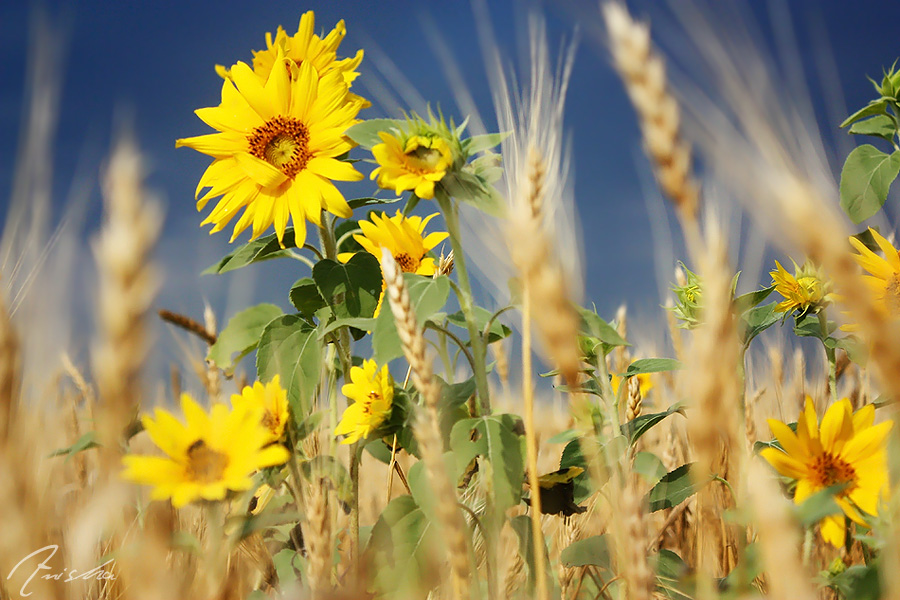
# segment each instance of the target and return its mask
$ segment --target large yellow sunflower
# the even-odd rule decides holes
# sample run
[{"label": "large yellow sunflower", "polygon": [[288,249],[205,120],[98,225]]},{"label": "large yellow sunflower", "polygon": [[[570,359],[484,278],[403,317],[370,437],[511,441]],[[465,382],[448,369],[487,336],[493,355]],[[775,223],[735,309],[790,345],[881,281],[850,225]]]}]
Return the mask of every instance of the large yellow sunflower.
[{"label": "large yellow sunflower", "polygon": [[[893,424],[887,421],[874,425],[874,406],[870,404],[853,414],[849,399],[844,399],[831,405],[826,412],[819,427],[812,400],[807,396],[805,407],[798,421],[796,433],[786,424],[774,419],[768,421],[770,428],[783,449],[767,448],[760,453],[781,475],[797,480],[794,502],[800,504],[817,492],[838,484],[847,484],[834,498],[845,515],[859,525],[868,527],[860,511],[877,516],[879,501],[887,491],[888,477],[886,458],[886,438]],[[820,526],[823,539],[837,547],[843,546],[845,538],[845,521],[842,514],[825,517]]]},{"label": "large yellow sunflower", "polygon": [[342,418],[335,431],[335,435],[347,435],[342,444],[351,444],[369,436],[371,432],[378,428],[391,414],[393,399],[393,381],[386,365],[379,370],[374,360],[365,360],[362,367],[352,367],[350,371],[351,383],[342,386],[342,393],[353,401],[344,412]]},{"label": "large yellow sunflower", "polygon": [[228,491],[241,491],[249,489],[253,483],[250,475],[262,468],[282,464],[289,459],[287,448],[277,444],[270,444],[270,433],[261,423],[263,412],[261,407],[237,407],[230,410],[223,404],[215,404],[208,414],[187,393],[181,396],[181,406],[186,420],[184,424],[169,412],[158,407],[155,411],[155,418],[147,415],[142,416],[142,422],[151,439],[167,456],[126,455],[123,459],[125,468],[121,476],[136,483],[153,486],[150,498],[157,500],[170,498],[176,508],[196,500],[223,500]]},{"label": "large yellow sunflower", "polygon": [[[338,47],[346,35],[346,25],[341,19],[325,37],[320,37],[315,32],[315,13],[310,10],[302,15],[296,33],[290,37],[280,25],[273,38],[272,33],[266,33],[266,49],[253,52],[253,71],[264,80],[268,78],[280,50],[286,59],[291,60],[297,67],[305,62],[311,62],[321,77],[333,70],[339,71],[348,85],[352,83],[358,75],[357,69],[363,58],[363,51],[359,49],[353,58],[337,60]],[[216,70],[222,77],[231,78],[231,72],[223,66],[217,65]]]},{"label": "large yellow sunflower", "polygon": [[779,262],[775,260],[776,270],[770,272],[776,291],[785,299],[776,305],[775,310],[782,313],[791,313],[797,310],[802,312],[815,311],[829,303],[832,299],[829,293],[830,283],[825,280],[813,264],[807,261],[801,268],[794,262],[794,274],[789,273]]},{"label": "large yellow sunflower", "polygon": [[860,266],[871,275],[862,275],[875,296],[876,306],[887,316],[894,318],[900,317],[900,255],[891,243],[876,231],[869,228],[870,233],[884,254],[883,258],[879,256],[854,237],[850,237],[850,242],[858,252],[854,257]]},{"label": "large yellow sunflower", "polygon": [[380,132],[379,136],[383,143],[375,145],[372,149],[373,156],[379,165],[371,174],[370,179],[376,179],[380,187],[393,190],[398,194],[411,189],[419,198],[430,199],[434,197],[434,188],[436,183],[442,180],[453,163],[453,154],[447,141],[436,135],[396,135],[386,132]]},{"label": "large yellow sunflower", "polygon": [[218,133],[176,140],[176,147],[187,146],[215,158],[197,185],[196,196],[205,188],[211,188],[197,201],[198,210],[202,210],[210,198],[222,196],[203,224],[214,224],[211,233],[220,231],[243,209],[243,214],[235,225],[231,241],[252,224],[252,239],[259,237],[272,224],[281,243],[289,218],[293,221],[296,245],[301,246],[306,238],[306,219],[320,225],[322,208],[345,219],[353,212],[331,180],[356,181],[363,177],[351,164],[337,159],[354,145],[343,135],[346,129],[357,122],[356,115],[362,107],[362,99],[351,97],[341,72],[334,70],[320,77],[312,62],[306,61],[298,67],[279,51],[275,60],[286,67],[272,69],[264,83],[246,63],[239,62],[231,70],[231,78],[223,81],[222,102],[218,107],[198,109],[195,113]]},{"label": "large yellow sunflower", "polygon": [[258,381],[251,385],[245,386],[240,394],[231,395],[231,403],[236,408],[244,408],[252,410],[260,408],[264,411],[260,421],[270,434],[270,441],[275,442],[282,438],[289,415],[289,408],[286,391],[281,387],[279,374],[275,376],[271,381],[264,385]]}]

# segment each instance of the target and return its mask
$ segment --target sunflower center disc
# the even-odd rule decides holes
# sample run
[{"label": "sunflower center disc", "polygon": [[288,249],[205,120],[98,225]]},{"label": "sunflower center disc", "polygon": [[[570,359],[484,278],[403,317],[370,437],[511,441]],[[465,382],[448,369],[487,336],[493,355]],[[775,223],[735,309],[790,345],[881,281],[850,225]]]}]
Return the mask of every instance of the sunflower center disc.
[{"label": "sunflower center disc", "polygon": [[278,116],[269,120],[265,124],[254,129],[248,138],[249,153],[277,168],[286,175],[291,178],[304,169],[311,156],[309,148],[309,133],[307,127],[297,119],[282,116]]},{"label": "sunflower center disc", "polygon": [[885,291],[885,304],[892,316],[900,315],[900,275],[896,274],[893,274],[886,284]]},{"label": "sunflower center disc", "polygon": [[[843,460],[828,453],[824,453],[817,458],[813,464],[812,469],[815,474],[817,483],[823,487],[828,487],[840,483],[853,483],[856,478],[855,470],[852,466]],[[843,492],[848,492],[849,488]]]},{"label": "sunflower center disc", "polygon": [[415,273],[419,266],[420,261],[405,253],[400,253],[395,258],[395,260],[400,267],[402,272],[407,273]]},{"label": "sunflower center disc", "polygon": [[228,456],[211,448],[202,440],[197,440],[187,449],[188,465],[187,469],[189,477],[193,480],[204,483],[210,483],[216,481],[221,480],[224,472],[228,464]]}]

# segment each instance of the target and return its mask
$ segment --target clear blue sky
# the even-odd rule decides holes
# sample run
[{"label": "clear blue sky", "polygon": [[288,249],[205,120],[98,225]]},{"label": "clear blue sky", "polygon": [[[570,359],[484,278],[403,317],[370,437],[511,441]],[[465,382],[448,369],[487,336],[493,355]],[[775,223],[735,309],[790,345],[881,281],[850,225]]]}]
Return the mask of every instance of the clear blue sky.
[{"label": "clear blue sky", "polygon": [[[221,85],[212,65],[250,59],[250,50],[264,46],[264,34],[281,24],[292,34],[303,10],[316,10],[317,29],[328,28],[343,17],[349,30],[341,50],[345,57],[361,47],[367,50],[359,85],[363,91],[375,57],[368,44],[372,39],[427,99],[454,115],[452,93],[420,26],[423,13],[431,16],[449,42],[484,116],[494,115],[469,2],[353,1],[274,2],[93,0],[48,2],[5,2],[0,10],[0,48],[2,52],[0,103],[0,215],[5,214],[23,105],[29,31],[35,12],[41,8],[62,37],[62,93],[54,156],[54,203],[62,206],[73,178],[79,173],[95,181],[108,147],[116,115],[129,115],[150,166],[148,183],[165,201],[167,220],[159,255],[169,274],[159,305],[198,316],[204,296],[228,314],[252,301],[269,300],[286,307],[285,286],[302,275],[299,264],[263,266],[252,274],[199,278],[199,272],[228,251],[226,234],[210,237],[198,227],[202,217],[194,209],[193,190],[209,159],[187,149],[175,150],[174,139],[208,131],[192,112],[195,108],[217,104]],[[585,234],[587,295],[608,317],[623,300],[649,311],[660,302],[648,216],[641,186],[640,141],[630,105],[593,32],[600,24],[597,1],[557,0],[544,4],[553,41],[570,34],[577,21],[583,29],[567,106],[567,126],[574,145],[576,194],[582,224]],[[865,9],[852,9],[848,1],[792,0],[786,3],[794,17],[801,57],[815,79],[814,57],[825,49],[811,40],[828,38],[842,92],[850,108],[864,104],[873,93],[864,75],[876,76],[900,54],[896,34],[900,2],[868,2]],[[525,3],[514,0],[489,0],[498,43],[508,56],[515,56],[522,37]],[[652,1],[629,4],[639,16],[650,16],[655,27],[666,28],[666,17]],[[91,192],[85,237],[98,227],[100,196],[95,182]],[[751,13],[765,21],[767,3],[753,1]],[[378,105],[367,111],[366,118],[382,116]],[[836,127],[822,118],[820,122],[827,135]]]}]

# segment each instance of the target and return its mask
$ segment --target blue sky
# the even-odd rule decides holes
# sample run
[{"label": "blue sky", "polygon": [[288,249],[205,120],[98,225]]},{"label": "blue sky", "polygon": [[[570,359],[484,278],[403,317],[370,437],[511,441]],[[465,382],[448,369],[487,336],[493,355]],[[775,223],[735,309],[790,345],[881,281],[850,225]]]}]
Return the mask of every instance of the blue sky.
[{"label": "blue sky", "polygon": [[[346,57],[362,46],[367,53],[359,83],[362,93],[378,53],[387,56],[426,99],[456,115],[452,92],[421,28],[423,15],[430,16],[449,44],[484,117],[493,120],[488,85],[468,2],[357,1],[261,2],[199,1],[48,1],[40,3],[4,3],[0,11],[0,47],[4,58],[0,67],[0,216],[6,212],[23,106],[29,35],[40,10],[60,36],[61,100],[54,149],[53,204],[63,206],[73,180],[79,176],[91,183],[84,237],[89,237],[99,224],[100,195],[97,180],[117,120],[131,121],[149,164],[148,183],[166,205],[166,228],[158,255],[168,274],[159,305],[198,316],[205,297],[226,317],[252,301],[270,300],[287,308],[285,288],[303,274],[300,263],[263,265],[252,273],[200,278],[199,272],[228,251],[227,235],[208,236],[198,225],[202,218],[194,209],[193,190],[209,159],[189,149],[174,149],[174,139],[209,132],[192,112],[195,108],[217,104],[221,84],[212,66],[251,58],[250,50],[264,46],[264,34],[281,24],[292,34],[303,10],[315,9],[318,29],[331,28],[338,19],[345,19],[349,31],[341,49]],[[582,34],[567,105],[567,132],[573,142],[576,197],[584,239],[587,299],[609,317],[623,300],[651,313],[661,298],[645,193],[646,173],[632,109],[594,31],[600,26],[598,2],[558,0],[544,5],[553,47],[579,23]],[[868,2],[864,11],[844,1],[791,0],[785,3],[793,17],[801,59],[808,68],[813,92],[822,94],[815,63],[825,52],[831,55],[838,79],[823,87],[832,98],[842,96],[850,108],[864,104],[873,93],[864,75],[876,76],[900,54],[895,32],[900,12],[898,2]],[[536,4],[513,0],[489,0],[498,45],[510,57],[516,57],[523,39],[525,9]],[[629,4],[637,16],[648,16],[662,33],[670,28],[671,15],[651,1]],[[827,118],[824,102],[818,102],[824,134],[846,141]],[[768,15],[765,2],[752,2],[749,12],[765,25]],[[383,108],[376,104],[365,117],[383,116]],[[674,256],[661,257],[667,270]],[[759,42],[772,44],[765,32]]]}]

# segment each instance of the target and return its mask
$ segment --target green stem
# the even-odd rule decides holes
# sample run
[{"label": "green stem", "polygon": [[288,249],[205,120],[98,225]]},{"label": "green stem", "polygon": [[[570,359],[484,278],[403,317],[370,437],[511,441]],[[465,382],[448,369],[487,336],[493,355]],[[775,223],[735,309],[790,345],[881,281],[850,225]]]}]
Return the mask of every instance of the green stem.
[{"label": "green stem", "polygon": [[467,271],[460,233],[457,205],[447,196],[443,194],[437,194],[436,198],[443,214],[446,222],[454,255],[454,261],[459,283],[458,298],[461,309],[465,317],[470,338],[475,369],[473,373],[480,402],[480,410],[482,415],[490,415],[491,407],[487,377],[485,369],[486,349],[475,318],[471,288]]},{"label": "green stem", "polygon": [[832,401],[836,403],[838,399],[837,397],[836,368],[836,353],[834,348],[829,348],[825,341],[829,335],[827,327],[827,318],[824,309],[818,313],[818,317],[822,333],[822,340],[829,365],[829,386],[831,391]]}]

